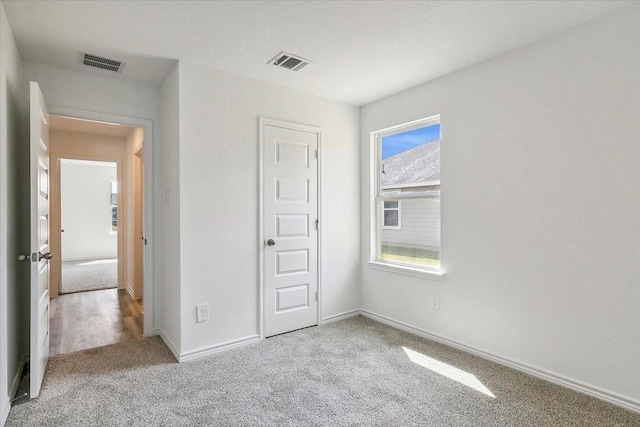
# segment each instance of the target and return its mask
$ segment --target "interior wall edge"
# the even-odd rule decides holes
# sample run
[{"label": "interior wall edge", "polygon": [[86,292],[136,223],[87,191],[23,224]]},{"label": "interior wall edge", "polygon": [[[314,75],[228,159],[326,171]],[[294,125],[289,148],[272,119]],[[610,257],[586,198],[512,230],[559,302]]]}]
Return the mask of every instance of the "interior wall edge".
[{"label": "interior wall edge", "polygon": [[162,340],[168,348],[176,360],[176,361],[180,361],[180,353],[177,348],[172,341],[164,331],[163,329],[156,329],[158,330],[154,330],[154,334],[157,334]]},{"label": "interior wall edge", "polygon": [[21,360],[20,364],[14,377],[10,388],[9,399],[15,397],[18,390],[19,384],[27,362],[28,357],[24,354]]}]

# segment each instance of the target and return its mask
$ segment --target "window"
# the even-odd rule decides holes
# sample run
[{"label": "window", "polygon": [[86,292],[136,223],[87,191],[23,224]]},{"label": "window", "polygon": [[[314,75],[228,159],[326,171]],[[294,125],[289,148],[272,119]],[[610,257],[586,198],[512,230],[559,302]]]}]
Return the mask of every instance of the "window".
[{"label": "window", "polygon": [[440,272],[440,127],[439,116],[436,116],[372,133],[375,146],[375,175],[373,196],[375,208],[372,234],[375,236],[372,249],[372,261],[394,266]]},{"label": "window", "polygon": [[118,223],[118,213],[117,204],[118,200],[117,189],[117,181],[111,181],[110,207],[111,215],[110,214],[111,222],[111,230],[110,228],[112,234],[117,233]]},{"label": "window", "polygon": [[[383,204],[382,229],[401,229],[401,218],[400,201],[396,200],[397,201],[384,201]],[[388,192],[387,194],[401,194],[398,192]]]}]

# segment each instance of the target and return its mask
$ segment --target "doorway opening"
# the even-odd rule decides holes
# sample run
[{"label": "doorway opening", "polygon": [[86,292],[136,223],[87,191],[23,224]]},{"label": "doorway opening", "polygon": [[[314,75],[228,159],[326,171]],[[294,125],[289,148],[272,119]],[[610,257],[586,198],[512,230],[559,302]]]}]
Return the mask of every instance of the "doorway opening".
[{"label": "doorway opening", "polygon": [[51,260],[50,356],[144,337],[144,322],[144,206],[143,151],[144,129],[140,127],[80,119],[65,116],[49,115],[49,138],[51,211],[50,239],[53,252],[60,255]]},{"label": "doorway opening", "polygon": [[60,177],[61,251],[59,256],[61,264],[60,285],[59,293],[64,294],[117,288],[118,284],[118,174],[118,162],[110,162],[61,158],[59,161]]}]

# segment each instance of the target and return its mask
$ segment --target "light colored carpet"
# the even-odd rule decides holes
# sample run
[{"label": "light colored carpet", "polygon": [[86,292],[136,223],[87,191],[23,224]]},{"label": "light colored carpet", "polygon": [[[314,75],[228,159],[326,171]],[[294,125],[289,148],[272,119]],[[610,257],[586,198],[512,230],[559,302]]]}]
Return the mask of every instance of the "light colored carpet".
[{"label": "light colored carpet", "polygon": [[[310,328],[271,338],[257,344],[231,350],[181,364],[176,363],[160,339],[156,338],[128,342],[60,356],[51,359],[40,398],[11,408],[7,426],[80,425],[120,426],[237,425],[334,426],[338,425],[395,426],[640,426],[640,416],[592,398],[366,319],[359,317],[320,327]],[[458,381],[474,385],[475,389]]]},{"label": "light colored carpet", "polygon": [[62,264],[62,293],[68,293],[113,288],[117,287],[117,259],[95,259],[97,260],[65,261]]}]

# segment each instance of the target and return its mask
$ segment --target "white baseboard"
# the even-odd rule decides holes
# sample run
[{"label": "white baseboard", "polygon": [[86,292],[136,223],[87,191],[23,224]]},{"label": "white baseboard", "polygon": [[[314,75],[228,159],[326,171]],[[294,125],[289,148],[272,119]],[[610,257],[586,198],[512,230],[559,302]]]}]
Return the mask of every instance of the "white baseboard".
[{"label": "white baseboard", "polygon": [[363,316],[398,329],[432,340],[505,366],[588,395],[608,402],[634,412],[640,413],[640,401],[635,400],[564,376],[559,374],[542,369],[503,357],[441,336],[416,327],[367,310],[359,310]]},{"label": "white baseboard", "polygon": [[216,345],[186,352],[180,355],[179,362],[191,360],[234,348],[235,348],[260,342],[260,335],[254,335],[236,340],[230,341]]},{"label": "white baseboard", "polygon": [[361,314],[361,310],[357,309],[353,310],[338,314],[330,316],[324,317],[322,320],[322,324],[325,324],[343,320],[353,317],[355,317]]},{"label": "white baseboard", "polygon": [[159,335],[165,344],[173,355],[175,357],[176,361],[180,361],[180,355],[176,347],[173,343],[164,332],[162,329],[158,329],[160,330],[154,330],[154,335]]},{"label": "white baseboard", "polygon": [[18,369],[13,378],[11,386],[9,389],[10,395],[9,393],[9,398],[12,399],[14,398],[18,389],[21,377],[28,359],[28,356],[23,356],[20,362]]}]

